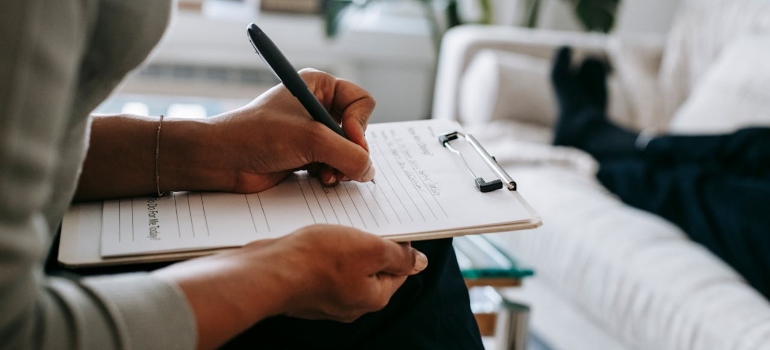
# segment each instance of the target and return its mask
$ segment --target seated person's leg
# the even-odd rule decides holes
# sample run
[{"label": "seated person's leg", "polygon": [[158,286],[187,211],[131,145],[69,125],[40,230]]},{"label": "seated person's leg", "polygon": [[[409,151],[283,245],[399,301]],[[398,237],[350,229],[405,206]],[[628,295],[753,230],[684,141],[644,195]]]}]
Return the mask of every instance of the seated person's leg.
[{"label": "seated person's leg", "polygon": [[562,47],[557,54],[552,73],[552,79],[558,103],[559,114],[554,132],[554,145],[577,147],[586,151],[599,159],[627,156],[634,153],[637,134],[619,127],[609,122],[606,116],[606,109],[608,100],[606,83],[607,67],[605,63],[597,59],[591,58],[586,59],[578,69],[574,69],[571,64],[571,49]]},{"label": "seated person's leg", "polygon": [[347,324],[330,321],[311,321],[281,316],[266,320],[246,332],[228,344],[228,348],[256,347],[263,349],[478,349],[483,349],[477,324],[470,310],[468,292],[459,270],[450,239],[413,242],[413,246],[428,256],[429,266],[418,275],[410,276],[383,310],[365,315],[354,322]]},{"label": "seated person's leg", "polygon": [[669,164],[654,163],[641,158],[626,159],[602,162],[597,177],[610,191],[618,195],[623,202],[640,209],[659,215],[677,225],[693,240],[703,245],[731,266],[768,299],[770,296],[770,214],[770,179],[753,178],[732,174],[713,167],[705,167],[695,163]]},{"label": "seated person's leg", "polygon": [[701,164],[714,163],[736,173],[755,176],[770,175],[770,128],[759,127],[743,129],[731,134],[691,136],[663,136],[654,138],[648,143],[641,145],[637,144],[639,134],[614,124],[607,118],[606,111],[608,101],[606,83],[607,65],[598,59],[587,58],[577,70],[571,66],[571,51],[567,48],[563,48],[557,54],[552,73],[552,78],[559,106],[559,115],[555,129],[554,144],[580,148],[600,160],[639,155],[656,162],[680,164],[686,162],[692,162]]},{"label": "seated person's leg", "polygon": [[669,135],[657,137],[642,145],[638,144],[639,133],[625,129],[609,121],[606,111],[608,101],[606,84],[607,72],[607,65],[596,58],[587,58],[577,70],[571,66],[571,50],[563,47],[557,54],[552,73],[552,78],[559,107],[559,114],[555,130],[554,144],[580,148],[600,160],[639,155],[655,162],[680,164],[685,162],[703,164],[712,163],[732,172],[753,176],[767,176],[770,172],[770,128],[762,127],[746,128],[731,134],[716,135],[678,136]]},{"label": "seated person's leg", "polygon": [[640,149],[636,144],[637,134],[614,125],[606,117],[606,95],[595,91],[603,91],[606,72],[598,63],[587,60],[576,73],[571,67],[569,51],[561,50],[554,65],[553,78],[560,111],[554,144],[582,148],[600,161],[600,169],[597,176],[604,186],[617,195],[627,204],[661,216],[677,225],[695,241],[701,243],[733,267],[764,295],[770,298],[770,235],[767,230],[770,225],[770,183],[770,128],[744,129],[729,135],[695,136],[663,136],[655,138]]},{"label": "seated person's leg", "polygon": [[650,141],[642,154],[652,161],[675,164],[687,163],[712,164],[711,166],[719,167],[729,172],[749,176],[770,176],[770,128],[754,127],[739,130],[732,134],[693,136],[665,136],[657,137]]}]

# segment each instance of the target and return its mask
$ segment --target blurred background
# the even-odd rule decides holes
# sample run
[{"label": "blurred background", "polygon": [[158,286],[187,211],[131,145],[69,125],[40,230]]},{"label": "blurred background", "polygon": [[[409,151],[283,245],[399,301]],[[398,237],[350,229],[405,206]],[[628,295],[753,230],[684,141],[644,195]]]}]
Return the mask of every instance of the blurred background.
[{"label": "blurred background", "polygon": [[254,21],[271,37],[297,69],[310,67],[326,71],[359,84],[371,92],[378,102],[371,122],[423,119],[430,117],[437,53],[442,33],[451,26],[472,23],[533,27],[570,31],[592,30],[619,33],[651,32],[664,34],[669,28],[678,0],[422,0],[178,0],[178,9],[162,42],[144,65],[130,76],[115,95],[98,108],[97,113],[127,113],[181,117],[198,117],[211,116],[242,105],[278,82],[253,51],[245,36],[246,24]]}]

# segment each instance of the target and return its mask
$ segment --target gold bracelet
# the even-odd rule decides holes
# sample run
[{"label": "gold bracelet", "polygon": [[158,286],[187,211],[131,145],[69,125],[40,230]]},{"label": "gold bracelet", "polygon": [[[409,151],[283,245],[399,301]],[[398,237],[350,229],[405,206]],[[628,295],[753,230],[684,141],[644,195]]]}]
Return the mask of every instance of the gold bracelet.
[{"label": "gold bracelet", "polygon": [[157,197],[162,197],[170,195],[170,191],[161,192],[160,187],[159,163],[160,143],[160,138],[162,126],[164,115],[160,115],[160,119],[158,125],[156,135],[155,162],[155,171],[156,187]]}]

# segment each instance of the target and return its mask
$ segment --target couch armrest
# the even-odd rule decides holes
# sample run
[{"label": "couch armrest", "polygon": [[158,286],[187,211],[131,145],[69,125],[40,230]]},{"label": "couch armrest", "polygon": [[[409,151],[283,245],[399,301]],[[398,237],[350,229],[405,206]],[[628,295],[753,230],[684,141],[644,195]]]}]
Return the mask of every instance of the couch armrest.
[{"label": "couch armrest", "polygon": [[589,52],[604,56],[608,42],[608,35],[591,33],[547,31],[514,27],[494,26],[466,25],[453,28],[445,34],[439,56],[433,106],[433,118],[458,120],[458,92],[461,78],[472,59],[481,50],[490,49],[514,52],[542,59],[550,60],[556,47],[567,45],[574,47],[578,51]]}]

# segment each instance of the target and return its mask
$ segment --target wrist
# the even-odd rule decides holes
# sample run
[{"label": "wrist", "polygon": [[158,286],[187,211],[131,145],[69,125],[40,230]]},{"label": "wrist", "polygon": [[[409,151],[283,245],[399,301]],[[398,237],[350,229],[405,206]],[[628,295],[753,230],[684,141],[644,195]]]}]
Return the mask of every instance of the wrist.
[{"label": "wrist", "polygon": [[215,125],[206,119],[189,119],[167,118],[163,122],[162,131],[159,142],[158,167],[158,184],[161,191],[228,191],[233,185],[226,182],[235,177],[228,173],[228,168],[224,162],[226,158],[222,156],[225,152],[217,141],[219,139],[216,134]]},{"label": "wrist", "polygon": [[271,263],[269,249],[265,247],[271,239],[250,244],[262,246],[247,251],[241,248],[228,252],[182,262],[154,271],[154,275],[177,285],[184,295],[195,317],[198,331],[198,348],[215,348],[257,323],[267,318],[285,313],[289,300],[284,282]]}]

